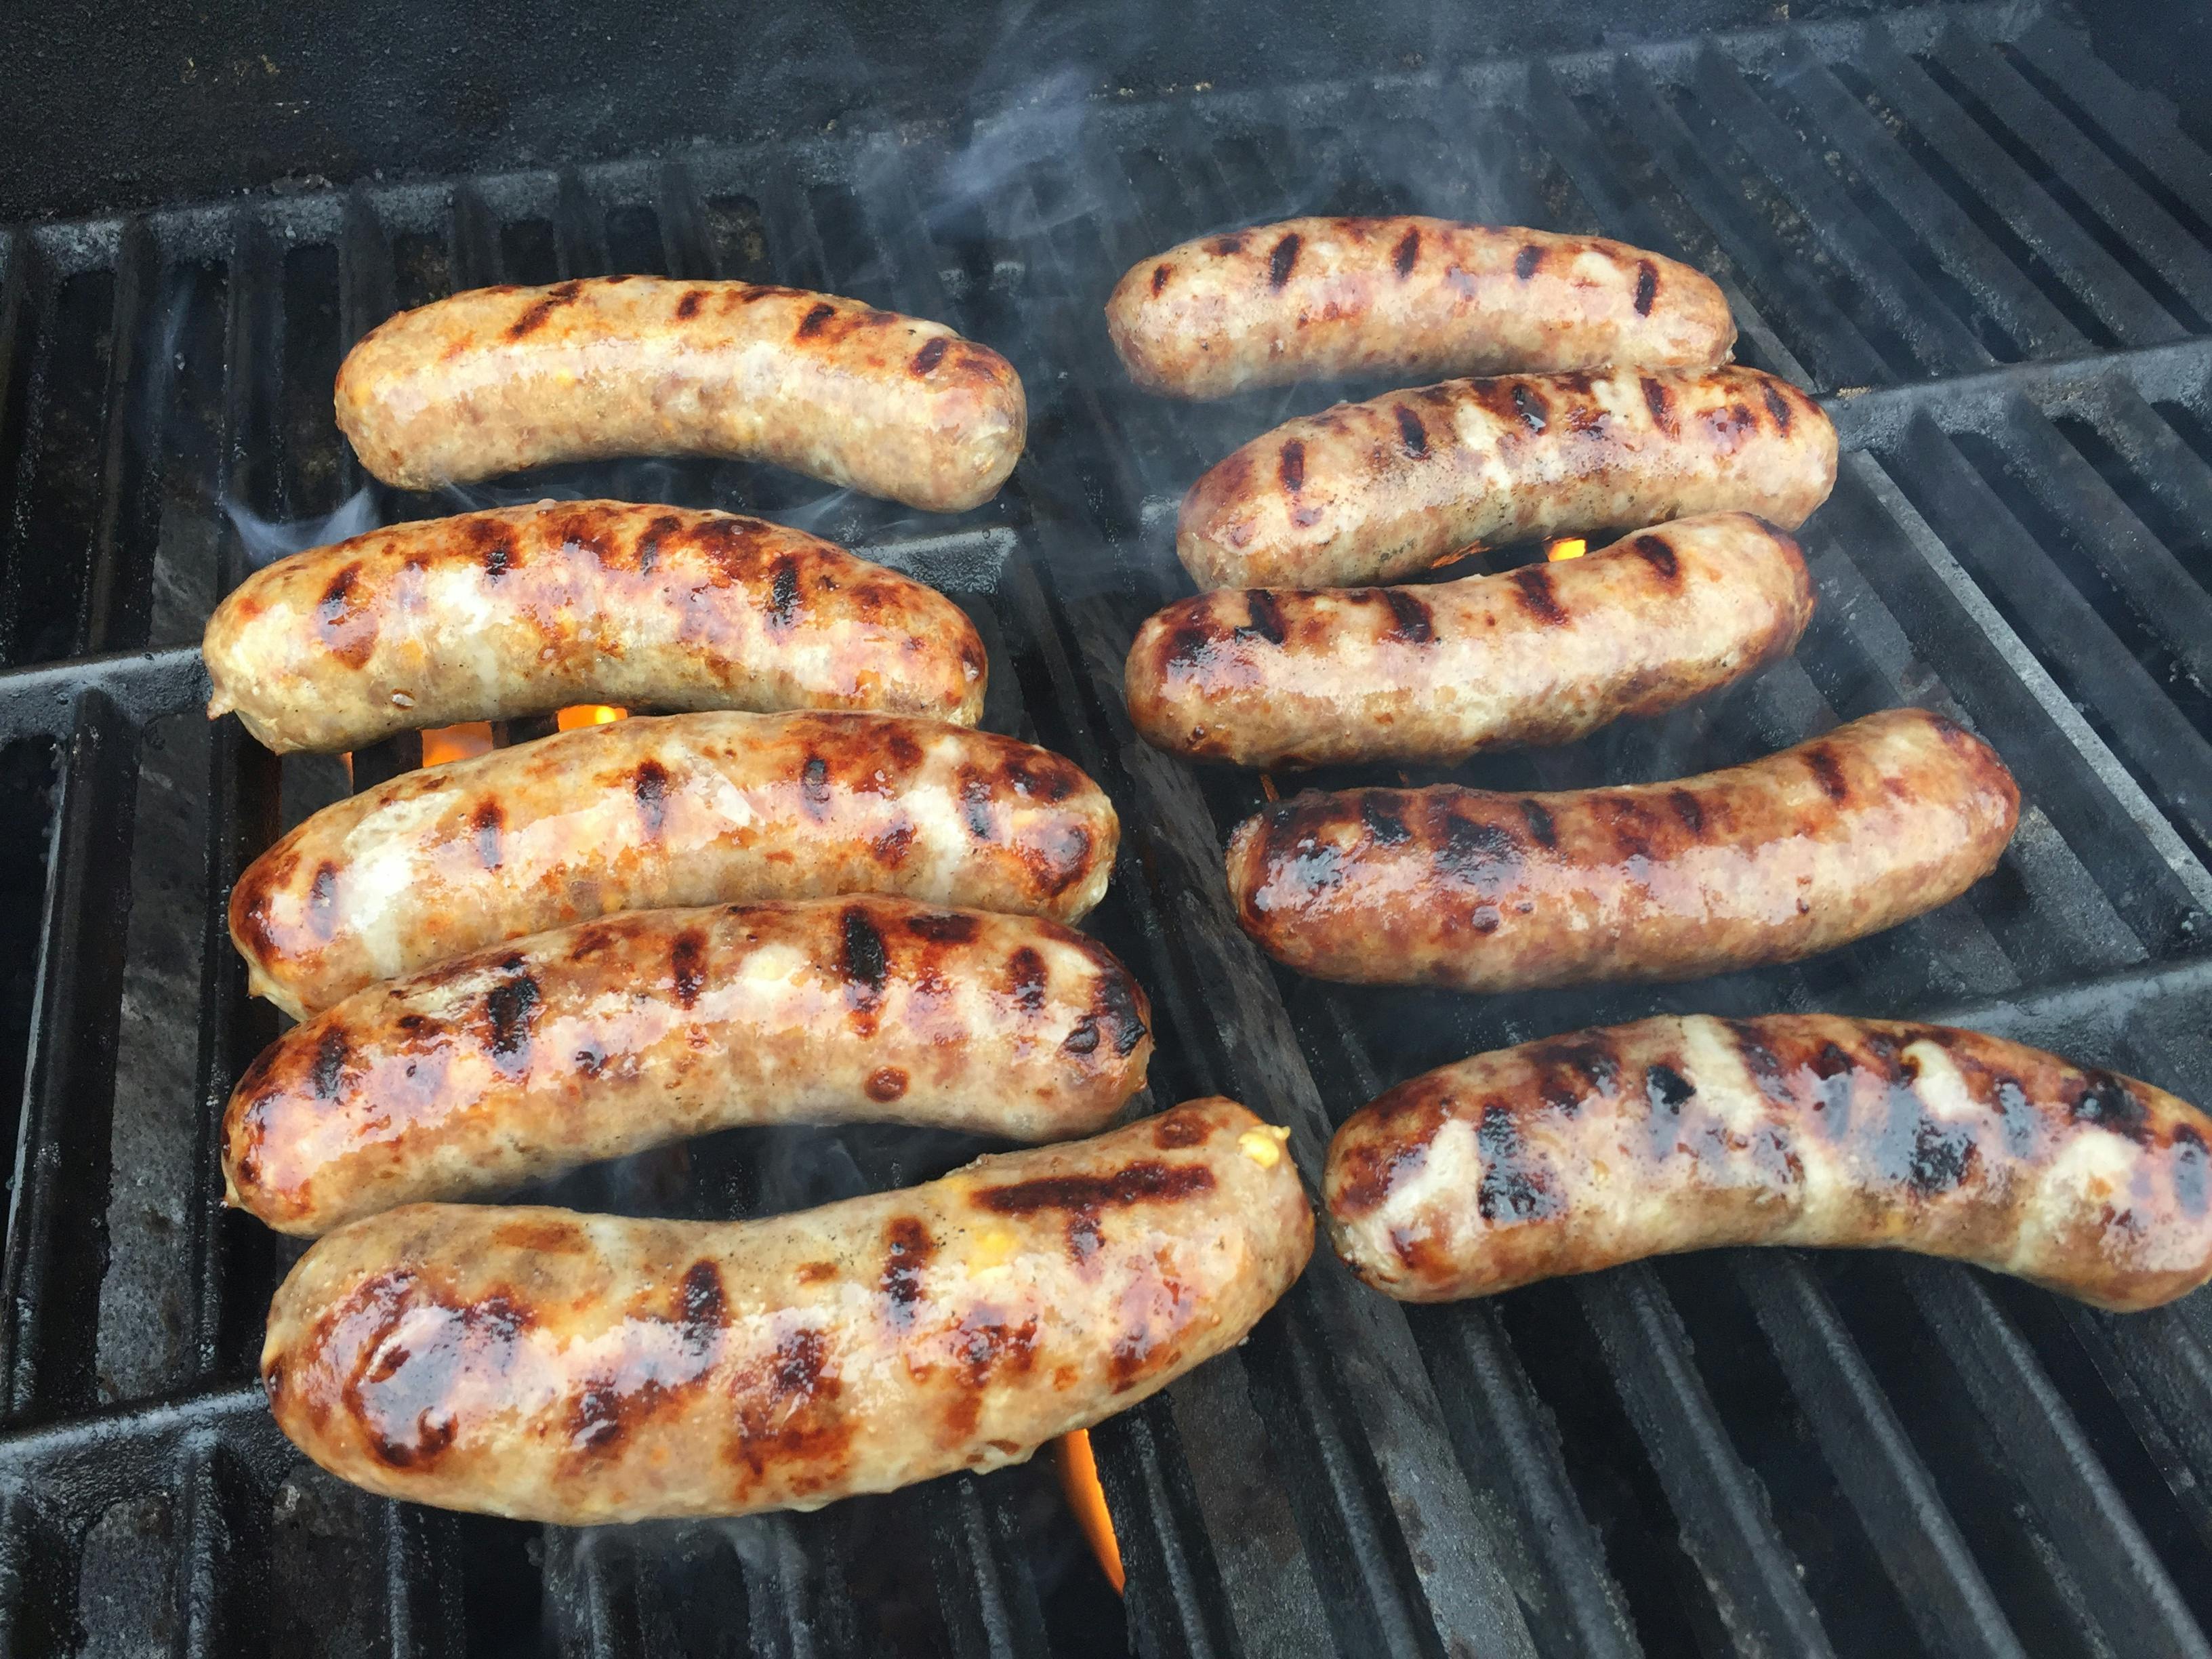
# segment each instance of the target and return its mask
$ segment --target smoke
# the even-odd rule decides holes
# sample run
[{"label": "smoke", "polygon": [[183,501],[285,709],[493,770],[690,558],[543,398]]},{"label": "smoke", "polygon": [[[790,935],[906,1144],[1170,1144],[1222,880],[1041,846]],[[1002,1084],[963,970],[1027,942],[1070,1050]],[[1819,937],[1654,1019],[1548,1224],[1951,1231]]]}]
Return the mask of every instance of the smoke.
[{"label": "smoke", "polygon": [[227,495],[220,505],[240,538],[249,568],[258,570],[282,558],[336,543],[377,528],[381,522],[375,491],[365,484],[328,514],[288,521],[273,521],[263,519]]}]

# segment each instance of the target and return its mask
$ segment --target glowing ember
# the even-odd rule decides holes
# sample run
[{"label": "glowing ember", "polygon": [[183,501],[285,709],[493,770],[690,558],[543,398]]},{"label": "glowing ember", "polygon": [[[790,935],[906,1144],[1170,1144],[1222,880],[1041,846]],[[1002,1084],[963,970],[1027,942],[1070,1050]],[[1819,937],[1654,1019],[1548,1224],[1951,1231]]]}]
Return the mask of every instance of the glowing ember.
[{"label": "glowing ember", "polygon": [[1585,538],[1563,538],[1549,543],[1545,553],[1547,561],[1557,562],[1577,558],[1583,556],[1587,550]]},{"label": "glowing ember", "polygon": [[587,726],[606,724],[626,718],[628,710],[601,705],[580,705],[560,709],[556,715],[557,730],[567,732]]},{"label": "glowing ember", "polygon": [[433,766],[489,753],[495,745],[492,729],[489,722],[473,722],[448,727],[426,730],[422,734],[423,766]]},{"label": "glowing ember", "polygon": [[1116,1538],[1097,1476],[1096,1462],[1086,1431],[1076,1431],[1062,1437],[1057,1443],[1057,1460],[1066,1498],[1101,1567],[1118,1594],[1124,1589],[1125,1576]]}]

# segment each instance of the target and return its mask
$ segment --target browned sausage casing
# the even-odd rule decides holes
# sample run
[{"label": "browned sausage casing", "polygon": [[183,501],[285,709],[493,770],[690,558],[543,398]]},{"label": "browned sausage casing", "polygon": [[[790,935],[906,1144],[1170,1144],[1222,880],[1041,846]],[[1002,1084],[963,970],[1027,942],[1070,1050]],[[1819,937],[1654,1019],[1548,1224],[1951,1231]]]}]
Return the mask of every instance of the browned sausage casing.
[{"label": "browned sausage casing", "polygon": [[1587,982],[1682,979],[1803,957],[1896,925],[1957,896],[1996,864],[2017,820],[2018,788],[1995,752],[1952,721],[1914,708],[1874,714],[1755,763],[1670,783],[1518,796],[1450,787],[1310,793],[1266,809],[1236,830],[1227,854],[1228,883],[1241,924],[1278,961],[1324,979],[1497,992]]},{"label": "browned sausage casing", "polygon": [[246,579],[214,612],[203,646],[213,689],[210,718],[234,710],[255,737],[275,751],[353,750],[411,728],[538,715],[577,702],[667,709],[850,708],[975,723],[982,710],[988,660],[978,633],[960,607],[927,586],[803,532],[732,514],[606,501],[550,502],[389,527],[283,560]]},{"label": "browned sausage casing", "polygon": [[1736,334],[1724,295],[1707,276],[1682,264],[1614,240],[1411,216],[1376,218],[1305,217],[1187,242],[1134,266],[1116,285],[1105,312],[1115,349],[1137,386],[1164,395],[1206,399],[1295,380],[1392,374],[1413,378],[1639,365],[1705,367],[1725,362]]},{"label": "browned sausage casing", "polygon": [[1132,721],[1149,742],[1172,753],[1265,768],[1370,760],[1447,764],[1498,746],[1569,743],[1621,716],[1657,714],[1788,655],[1812,616],[1814,589],[1796,542],[1747,514],[1679,520],[1580,558],[1423,586],[1317,591],[1218,590],[1170,605],[1140,627],[1126,665],[1126,695]]},{"label": "browned sausage casing", "polygon": [[1239,1340],[1296,1279],[1311,1253],[1312,1222],[1304,1190],[1275,1132],[1233,1102],[1212,1098],[1089,1141],[985,1158],[933,1183],[760,1221],[714,1224],[623,1219],[542,1208],[411,1206],[343,1227],[309,1249],[279,1289],[269,1317],[261,1375],[279,1426],[317,1464],[374,1492],[440,1506],[570,1525],[797,1508],[1024,1459],[1044,1441],[1125,1408]]},{"label": "browned sausage casing", "polygon": [[224,1117],[227,1199],[283,1231],[310,1235],[404,1203],[500,1188],[696,1134],[749,1123],[895,1121],[1043,1142],[1097,1132],[1143,1085],[1152,1048],[1145,994],[1105,947],[1058,923],[856,894],[835,899],[624,914],[521,940],[363,990],[285,1034],[246,1070]]},{"label": "browned sausage casing", "polygon": [[1328,1224],[1338,1250],[1367,1283],[1406,1301],[1454,1300],[1674,1251],[1734,1244],[1883,1247],[1963,1259],[2117,1311],[2147,1309],[2187,1293],[2212,1274],[2206,1115],[2152,1085],[1971,1031],[1921,1024],[1792,1014],[1738,1021],[1671,1017],[1576,1032],[1476,1057],[1402,1083],[1349,1118],[1333,1141],[1325,1182]]},{"label": "browned sausage casing", "polygon": [[775,286],[612,276],[538,288],[498,287],[465,292],[386,319],[348,353],[336,380],[337,421],[368,470],[386,483],[413,490],[482,479],[544,465],[637,455],[696,454],[760,460],[931,511],[960,512],[989,500],[1011,472],[1024,447],[1027,410],[1020,380],[1004,357],[937,323],[878,310],[856,301]]},{"label": "browned sausage casing", "polygon": [[1793,531],[1829,495],[1837,471],[1836,433],[1818,404],[1788,383],[1753,369],[1731,368],[1703,372],[1649,370],[1457,380],[1336,407],[1286,423],[1233,453],[1196,480],[1180,507],[1176,552],[1200,587],[1336,587],[1412,576],[1468,548],[1537,537],[1624,530],[1697,514],[1744,510]]},{"label": "browned sausage casing", "polygon": [[254,992],[295,1016],[325,1008],[369,984],[506,940],[625,910],[878,890],[938,903],[1076,921],[1103,896],[1116,851],[1119,823],[1103,792],[1066,758],[1008,738],[932,721],[861,714],[715,714],[632,720],[554,736],[395,778],[316,813],[252,862],[233,890],[228,921]]}]

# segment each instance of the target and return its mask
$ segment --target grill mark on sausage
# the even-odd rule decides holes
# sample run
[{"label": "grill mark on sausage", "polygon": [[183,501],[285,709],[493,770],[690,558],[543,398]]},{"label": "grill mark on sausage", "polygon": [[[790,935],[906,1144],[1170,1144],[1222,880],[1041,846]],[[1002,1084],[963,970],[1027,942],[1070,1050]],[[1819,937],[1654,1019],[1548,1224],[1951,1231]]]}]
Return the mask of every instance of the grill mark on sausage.
[{"label": "grill mark on sausage", "polygon": [[331,654],[351,667],[359,668],[365,664],[374,646],[379,629],[374,607],[356,602],[356,591],[363,567],[356,562],[342,568],[331,580],[315,608],[318,635]]},{"label": "grill mark on sausage", "polygon": [[1269,270],[1269,283],[1272,289],[1280,289],[1287,283],[1298,257],[1302,243],[1300,234],[1293,232],[1286,234],[1276,244],[1271,254]]},{"label": "grill mark on sausage", "polygon": [[510,341],[520,341],[544,324],[555,311],[575,301],[580,295],[582,283],[571,280],[554,286],[520,314],[507,331]]},{"label": "grill mark on sausage", "polygon": [[910,370],[916,377],[927,377],[940,365],[951,343],[947,337],[936,337],[925,343],[911,361]]},{"label": "grill mark on sausage", "polygon": [[311,1085],[316,1098],[328,1102],[338,1097],[346,1062],[349,1056],[349,1045],[343,1028],[333,1025],[324,1032],[318,1043],[311,1073]]},{"label": "grill mark on sausage", "polygon": [[[341,1404],[361,1429],[371,1455],[391,1468],[409,1468],[434,1463],[452,1443],[459,1427],[448,1390],[454,1373],[487,1359],[496,1367],[501,1359],[494,1351],[509,1345],[535,1322],[527,1308],[496,1291],[454,1307],[434,1297],[410,1269],[394,1267],[366,1281],[321,1321],[325,1346],[331,1331],[359,1322],[368,1326],[351,1374],[339,1390]],[[409,1370],[415,1353],[392,1341],[393,1334],[410,1314],[434,1319],[421,1369]]]},{"label": "grill mark on sausage", "polygon": [[942,944],[963,944],[972,942],[980,932],[980,924],[973,916],[954,913],[929,913],[909,917],[905,923],[908,932],[929,942]]},{"label": "grill mark on sausage", "polygon": [[678,1005],[687,1012],[695,1006],[704,987],[706,939],[702,930],[686,928],[676,936],[671,945],[672,981]]},{"label": "grill mark on sausage", "polygon": [[1516,873],[1522,864],[1522,848],[1516,836],[1501,825],[1466,818],[1448,811],[1443,817],[1439,841],[1433,856],[1436,867],[1445,876],[1472,887],[1486,897],[1494,896]]},{"label": "grill mark on sausage", "polygon": [[825,301],[814,305],[803,317],[797,327],[795,338],[807,339],[819,332],[836,313],[836,307]]},{"label": "grill mark on sausage", "polygon": [[2079,1092],[2065,1102],[2073,1121],[2090,1123],[2117,1133],[2138,1145],[2149,1144],[2148,1110],[2118,1075],[2102,1070],[2084,1071]]},{"label": "grill mark on sausage", "polygon": [[1792,418],[1792,411],[1790,401],[1777,386],[1769,382],[1763,388],[1764,399],[1770,414],[1773,418],[1779,434],[1786,436],[1790,430]]},{"label": "grill mark on sausage", "polygon": [[1203,1144],[1211,1137],[1212,1128],[1203,1113],[1178,1108],[1155,1119],[1152,1137],[1155,1146],[1166,1150],[1184,1149]]},{"label": "grill mark on sausage", "polygon": [[1104,1212],[1147,1203],[1173,1203],[1212,1191],[1216,1183],[1212,1171],[1202,1164],[1173,1164],[1143,1160],[1108,1174],[1083,1174],[1039,1178],[1004,1187],[980,1188],[971,1195],[971,1203],[1000,1216],[1030,1216],[1046,1210],[1067,1212],[1066,1233],[1069,1253],[1079,1264],[1089,1261],[1103,1243],[1098,1224]]},{"label": "grill mark on sausage", "polygon": [[911,819],[903,816],[878,834],[871,843],[871,855],[879,863],[889,868],[896,869],[903,865],[917,837],[916,827]]},{"label": "grill mark on sausage", "polygon": [[670,778],[666,769],[656,760],[647,758],[641,763],[633,775],[632,790],[638,806],[642,828],[648,842],[660,839],[665,820]]},{"label": "grill mark on sausage", "polygon": [[1662,536],[1653,533],[1638,536],[1631,544],[1632,551],[1644,561],[1664,582],[1671,586],[1679,585],[1680,574],[1678,557],[1671,544]]},{"label": "grill mark on sausage", "polygon": [[1510,397],[1515,410],[1522,422],[1532,433],[1540,434],[1547,429],[1547,404],[1541,394],[1526,383],[1516,381],[1511,386]]},{"label": "grill mark on sausage", "polygon": [[1383,636],[1387,639],[1412,645],[1428,645],[1434,641],[1433,616],[1430,605],[1413,592],[1401,588],[1382,589],[1384,600],[1395,620]]},{"label": "grill mark on sausage", "polygon": [[489,798],[477,804],[471,812],[469,822],[474,836],[477,858],[483,867],[488,871],[499,869],[502,862],[501,838],[504,817],[502,810],[497,800]]},{"label": "grill mark on sausage", "polygon": [[810,754],[801,766],[800,791],[803,807],[809,817],[817,822],[825,821],[831,811],[832,793],[829,782],[827,761],[822,757]]},{"label": "grill mark on sausage", "polygon": [[326,861],[319,864],[310,884],[306,914],[310,933],[319,940],[326,943],[333,937],[337,918],[337,896],[338,872],[335,864]]},{"label": "grill mark on sausage", "polygon": [[1548,565],[1533,563],[1513,571],[1510,580],[1519,602],[1532,618],[1546,628],[1565,624],[1568,616],[1557,602]]},{"label": "grill mark on sausage", "polygon": [[791,629],[797,622],[800,595],[800,586],[796,557],[787,554],[775,559],[768,610],[769,628],[772,634],[781,634]]},{"label": "grill mark on sausage", "polygon": [[1401,844],[1409,838],[1410,833],[1402,817],[1385,804],[1385,797],[1377,792],[1370,791],[1362,793],[1360,814],[1363,822],[1377,845],[1392,846]]},{"label": "grill mark on sausage", "polygon": [[510,976],[487,993],[484,1004],[488,1030],[486,1050],[501,1072],[512,1077],[527,1069],[532,1035],[541,1001],[540,986],[528,970],[526,957],[518,954],[508,957],[501,965]]},{"label": "grill mark on sausage", "polygon": [[959,791],[963,821],[969,834],[978,841],[988,842],[993,838],[994,826],[991,811],[992,788],[987,780],[971,776],[962,780]]},{"label": "grill mark on sausage", "polygon": [[878,1282],[886,1303],[886,1322],[895,1333],[904,1334],[915,1323],[917,1307],[923,1298],[922,1280],[925,1271],[936,1252],[938,1244],[917,1218],[902,1217],[892,1219],[888,1229],[888,1256]]},{"label": "grill mark on sausage", "polygon": [[1534,799],[1524,798],[1518,804],[1533,840],[1547,850],[1557,849],[1558,841],[1555,820],[1548,810]]},{"label": "grill mark on sausage", "polygon": [[707,295],[704,290],[696,289],[688,290],[679,298],[676,309],[676,315],[679,319],[687,320],[696,318]]},{"label": "grill mark on sausage", "polygon": [[1304,478],[1305,454],[1304,442],[1295,439],[1285,442],[1281,448],[1279,459],[1279,475],[1284,488],[1294,495],[1301,491]]},{"label": "grill mark on sausage", "polygon": [[1273,592],[1255,588],[1246,594],[1249,625],[1237,630],[1239,638],[1256,636],[1272,646],[1280,647],[1286,641],[1286,628],[1280,604]]},{"label": "grill mark on sausage", "polygon": [[842,943],[839,961],[840,971],[846,982],[848,1006],[872,1007],[880,998],[890,972],[885,941],[864,909],[855,906],[846,908],[842,918]]},{"label": "grill mark on sausage", "polygon": [[1649,317],[1656,295],[1659,277],[1656,265],[1650,260],[1639,260],[1634,300],[1635,309],[1639,315]]},{"label": "grill mark on sausage", "polygon": [[1494,1102],[1483,1107],[1476,1133],[1477,1146],[1483,1163],[1483,1173],[1477,1191],[1477,1208],[1484,1222],[1492,1224],[1538,1220],[1556,1212],[1560,1206],[1543,1170],[1529,1157],[1516,1115],[1510,1107]]},{"label": "grill mark on sausage", "polygon": [[1152,292],[1157,298],[1163,291],[1170,274],[1170,267],[1165,263],[1157,264],[1152,275],[1151,283]]},{"label": "grill mark on sausage", "polygon": [[1821,743],[1810,745],[1802,753],[1819,787],[1832,801],[1841,804],[1848,799],[1850,791],[1837,754],[1828,744]]},{"label": "grill mark on sausage", "polygon": [[1529,281],[1540,265],[1545,256],[1543,249],[1534,244],[1526,244],[1522,246],[1516,254],[1513,268],[1516,278],[1522,283]]},{"label": "grill mark on sausage", "polygon": [[1093,987],[1091,1006],[1081,1016],[1062,1046],[1066,1051],[1085,1056],[1096,1052],[1103,1041],[1111,1045],[1117,1056],[1125,1058],[1145,1039],[1146,1030],[1134,985],[1123,973],[1103,968]]},{"label": "grill mark on sausage", "polygon": [[1656,426],[1668,438],[1679,437],[1679,423],[1672,408],[1672,392],[1668,386],[1655,378],[1640,376],[1640,384],[1646,404]]},{"label": "grill mark on sausage", "polygon": [[1402,281],[1409,278],[1418,261],[1421,239],[1419,228],[1415,226],[1408,228],[1394,249],[1393,260],[1398,277]]},{"label": "grill mark on sausage", "polygon": [[1701,835],[1704,824],[1703,809],[1692,791],[1678,788],[1669,792],[1668,799],[1670,806],[1686,830],[1693,836]]},{"label": "grill mark on sausage", "polygon": [[2189,1124],[2179,1124],[2172,1130],[2172,1143],[2173,1150],[2172,1185],[2177,1206],[2187,1217],[2201,1217],[2206,1210],[2209,1194],[2207,1145],[2202,1135]]},{"label": "grill mark on sausage", "polygon": [[1031,946],[1019,946],[1008,959],[1009,985],[1015,1004],[1025,1018],[1036,1019],[1043,1011],[1048,970],[1041,955]]},{"label": "grill mark on sausage", "polygon": [[1425,428],[1417,411],[1404,404],[1398,404],[1395,411],[1405,452],[1409,458],[1418,459],[1425,458],[1429,451]]}]

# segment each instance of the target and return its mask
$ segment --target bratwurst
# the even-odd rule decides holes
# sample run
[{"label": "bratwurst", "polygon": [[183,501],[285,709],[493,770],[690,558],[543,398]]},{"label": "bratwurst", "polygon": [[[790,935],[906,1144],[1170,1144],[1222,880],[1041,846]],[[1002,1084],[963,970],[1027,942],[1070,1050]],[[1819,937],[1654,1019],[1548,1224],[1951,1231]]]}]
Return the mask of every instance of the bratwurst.
[{"label": "bratwurst", "polygon": [[1200,587],[1335,587],[1408,577],[1467,549],[1536,537],[1629,530],[1690,514],[1741,510],[1793,531],[1829,495],[1837,468],[1836,432],[1816,403],[1786,382],[1753,369],[1730,368],[1707,371],[1633,370],[1456,380],[1334,407],[1281,426],[1235,452],[1197,479],[1181,504],[1176,553]]},{"label": "bratwurst", "polygon": [[1339,1252],[1366,1282],[1401,1300],[1437,1301],[1484,1295],[1555,1275],[1587,1272],[1662,1253],[1731,1244],[1887,1247],[1970,1261],[2115,1311],[2148,1309],[2185,1294],[2212,1275],[2211,1121],[2195,1107],[2147,1084],[1972,1031],[1920,1024],[1790,1014],[1745,1020],[1667,1017],[1554,1037],[1450,1065],[1395,1087],[1350,1118],[1334,1138],[1325,1182],[1328,1223]]},{"label": "bratwurst", "polygon": [[933,512],[962,512],[991,498],[1011,472],[1024,446],[1026,412],[1023,386],[1006,358],[939,324],[882,311],[853,300],[775,286],[612,276],[538,288],[499,287],[465,292],[388,319],[349,352],[336,379],[336,419],[366,467],[386,483],[418,491],[552,464],[637,455],[702,455],[763,461]]},{"label": "bratwurst", "polygon": [[2017,821],[2018,788],[1993,750],[1950,720],[1914,708],[1875,714],[1758,762],[1674,782],[1518,796],[1447,786],[1307,793],[1266,809],[1235,830],[1227,855],[1228,884],[1241,925],[1278,961],[1323,979],[1499,992],[1589,982],[1678,980],[1803,957],[1896,925],[1957,896],[1996,865]]},{"label": "bratwurst", "polygon": [[1240,1340],[1297,1278],[1311,1252],[1312,1216],[1280,1135],[1235,1103],[1212,1098],[1088,1141],[985,1158],[934,1182],[767,1220],[719,1224],[623,1219],[541,1208],[412,1206],[351,1224],[311,1247],[280,1287],[269,1316],[261,1376],[279,1427],[323,1468],[373,1492],[418,1503],[568,1525],[818,1507],[838,1498],[1024,1460],[1041,1443],[1127,1407]]},{"label": "bratwurst", "polygon": [[1105,307],[1114,347],[1138,386],[1163,395],[1203,399],[1300,380],[1392,374],[1407,379],[1633,366],[1709,367],[1726,361],[1736,331],[1724,295],[1707,276],[1678,262],[1613,240],[1407,216],[1382,218],[1305,217],[1187,242],[1136,265],[1118,283]]},{"label": "bratwurst", "polygon": [[232,891],[228,921],[254,991],[298,1018],[367,986],[482,947],[620,911],[873,891],[975,908],[1076,921],[1103,896],[1116,851],[1119,823],[1104,793],[1064,757],[1007,738],[932,721],[869,714],[707,713],[633,720],[556,735],[395,778],[317,812],[252,862]]},{"label": "bratwurst", "polygon": [[280,1231],[311,1236],[396,1205],[500,1188],[696,1134],[750,1123],[894,1121],[1042,1142],[1096,1133],[1143,1086],[1151,1050],[1148,1002],[1129,973],[1104,947],[1057,923],[858,895],[830,899],[624,914],[520,940],[365,989],[286,1033],[248,1068],[233,1093],[223,1126],[227,1200]]},{"label": "bratwurst", "polygon": [[234,710],[256,738],[275,751],[355,750],[408,729],[536,715],[577,702],[664,709],[848,708],[975,723],[982,710],[988,660],[977,630],[960,608],[929,587],[803,532],[738,515],[606,501],[548,502],[386,528],[281,561],[248,578],[214,612],[203,646],[213,690],[210,718]]},{"label": "bratwurst", "polygon": [[1498,746],[1571,743],[1619,717],[1661,714],[1788,655],[1810,621],[1814,595],[1802,554],[1793,538],[1744,514],[1683,519],[1576,559],[1423,586],[1319,591],[1218,590],[1173,604],[1141,625],[1127,659],[1124,684],[1131,720],[1149,743],[1175,754],[1263,768],[1369,761],[1448,764]]}]

